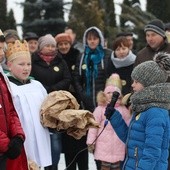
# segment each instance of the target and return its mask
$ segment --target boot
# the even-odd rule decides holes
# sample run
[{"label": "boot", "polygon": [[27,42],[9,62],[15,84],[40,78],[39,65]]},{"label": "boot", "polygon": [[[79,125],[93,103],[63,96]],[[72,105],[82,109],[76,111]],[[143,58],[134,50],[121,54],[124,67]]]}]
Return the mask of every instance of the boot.
[{"label": "boot", "polygon": [[44,170],[58,170],[58,166],[56,165],[51,165],[49,166],[44,168]]},{"label": "boot", "polygon": [[58,166],[57,165],[53,165],[51,169],[52,170],[58,170]]},{"label": "boot", "polygon": [[45,167],[44,170],[51,170],[51,166],[47,166],[49,167]]}]

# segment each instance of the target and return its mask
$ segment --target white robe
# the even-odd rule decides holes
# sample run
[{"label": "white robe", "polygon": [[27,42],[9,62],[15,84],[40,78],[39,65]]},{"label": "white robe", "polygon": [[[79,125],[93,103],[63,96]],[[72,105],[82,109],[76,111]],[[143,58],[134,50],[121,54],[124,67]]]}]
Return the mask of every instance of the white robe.
[{"label": "white robe", "polygon": [[40,108],[42,103],[46,97],[47,93],[45,89],[40,82],[39,82],[35,80],[31,80],[31,83],[19,86],[11,82],[10,83],[13,98],[15,107],[21,122],[21,124],[25,133],[26,139],[24,143],[24,148],[25,146],[26,153],[28,160],[32,160],[40,166],[43,167],[48,166],[52,164],[51,152],[50,135],[48,129],[43,127],[40,122]]}]

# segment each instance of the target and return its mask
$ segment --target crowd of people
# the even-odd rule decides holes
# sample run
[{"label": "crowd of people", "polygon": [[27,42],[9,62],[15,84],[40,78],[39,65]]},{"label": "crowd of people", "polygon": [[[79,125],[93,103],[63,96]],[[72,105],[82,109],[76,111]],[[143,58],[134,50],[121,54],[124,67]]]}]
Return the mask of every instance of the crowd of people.
[{"label": "crowd of people", "polygon": [[[66,170],[89,170],[88,159],[89,152],[93,154],[96,165],[96,170],[168,170],[170,166],[169,154],[170,150],[170,71],[170,60],[169,25],[163,23],[160,19],[155,19],[147,23],[144,29],[146,40],[146,46],[142,49],[138,51],[134,51],[133,46],[133,33],[129,32],[118,33],[110,50],[105,44],[105,40],[102,31],[95,26],[90,27],[85,30],[82,39],[82,43],[76,41],[76,36],[75,31],[68,27],[61,33],[54,36],[47,34],[40,37],[33,32],[27,32],[23,34],[23,39],[21,40],[16,31],[10,29],[0,33],[0,60],[1,64],[0,73],[0,115],[1,119],[0,130],[0,170],[36,170],[43,168],[46,170],[58,170],[58,164],[60,159],[60,155],[64,154]],[[41,124],[40,115],[41,106],[46,97],[51,93],[60,90],[67,91],[73,95],[79,104],[81,109],[87,110],[91,112],[95,121],[99,124],[100,128],[89,128],[86,134],[80,139],[76,139],[65,132],[58,131],[51,127],[45,127]],[[119,94],[114,104],[112,104],[112,95],[116,92]]]}]

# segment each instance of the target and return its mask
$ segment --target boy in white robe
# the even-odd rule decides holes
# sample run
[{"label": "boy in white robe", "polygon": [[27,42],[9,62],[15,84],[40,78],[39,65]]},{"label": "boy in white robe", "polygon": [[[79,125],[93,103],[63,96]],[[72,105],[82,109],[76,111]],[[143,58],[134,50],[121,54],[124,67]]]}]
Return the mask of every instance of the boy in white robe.
[{"label": "boy in white robe", "polygon": [[8,48],[6,53],[7,59],[7,63],[9,70],[8,78],[9,78],[12,91],[12,95],[14,100],[14,105],[17,111],[24,131],[26,136],[26,139],[24,145],[26,151],[27,159],[33,161],[40,167],[45,167],[51,165],[51,154],[50,135],[48,129],[43,127],[40,122],[40,108],[43,101],[47,95],[46,91],[40,82],[34,80],[29,77],[31,70],[31,58],[27,42],[25,40],[22,44],[19,40],[16,40],[14,44],[8,44]]}]

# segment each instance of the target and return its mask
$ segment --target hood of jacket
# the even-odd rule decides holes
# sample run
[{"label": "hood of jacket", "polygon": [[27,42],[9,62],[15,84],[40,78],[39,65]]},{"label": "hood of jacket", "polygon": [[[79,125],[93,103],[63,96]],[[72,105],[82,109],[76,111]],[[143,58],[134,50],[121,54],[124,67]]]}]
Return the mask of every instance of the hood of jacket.
[{"label": "hood of jacket", "polygon": [[98,32],[100,39],[100,44],[104,49],[104,38],[102,32],[101,33],[100,29],[96,28],[98,27],[93,26],[89,28],[84,32],[83,39],[83,43],[84,49],[87,43],[86,42],[86,36],[87,32],[93,29],[94,29]]}]

